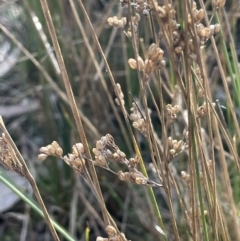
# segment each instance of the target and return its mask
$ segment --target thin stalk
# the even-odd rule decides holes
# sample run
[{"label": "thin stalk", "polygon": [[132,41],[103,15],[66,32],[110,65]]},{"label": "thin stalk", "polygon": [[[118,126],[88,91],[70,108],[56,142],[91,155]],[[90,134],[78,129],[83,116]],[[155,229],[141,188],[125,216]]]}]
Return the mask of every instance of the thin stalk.
[{"label": "thin stalk", "polygon": [[[97,45],[97,47],[104,61],[107,72],[110,78],[110,79],[115,91],[116,84],[110,68],[106,59],[104,53],[97,37],[94,29],[87,13],[83,4],[81,0],[78,0],[80,6],[90,29],[91,29],[92,35]],[[138,148],[137,143],[134,136],[127,116],[126,111],[120,100],[120,98],[118,95],[117,91],[114,92],[116,93],[119,100],[121,107],[122,111],[132,139],[135,150],[137,155],[140,159],[140,163],[141,169],[144,175],[147,177],[147,173],[142,159],[141,154]],[[153,206],[156,213],[159,225],[163,230],[164,231],[165,230],[163,224],[159,209],[156,200],[155,196],[152,189],[153,188],[149,188],[149,191]],[[164,237],[165,241],[166,240],[168,238]]]},{"label": "thin stalk", "polygon": [[47,224],[50,230],[55,241],[60,241],[56,232],[54,228],[49,215],[42,199],[39,191],[35,181],[28,168],[21,154],[16,146],[7,130],[3,121],[2,117],[0,115],[0,128],[5,134],[10,145],[13,149],[16,154],[16,158],[17,158],[16,162],[20,162],[23,167],[23,171],[22,171],[24,176],[29,182],[33,189],[34,194],[42,210]]},{"label": "thin stalk", "polygon": [[[0,181],[2,182],[8,187],[24,201],[24,203],[28,204],[32,209],[42,217],[44,218],[44,214],[38,206],[23,193],[19,190],[22,190],[16,186],[18,185],[13,185],[10,181],[5,178],[3,173],[0,169]],[[77,241],[71,237],[67,231],[58,224],[58,223],[51,219],[51,222],[55,229],[64,237],[69,241]]]},{"label": "thin stalk", "polygon": [[124,127],[122,119],[120,117],[119,113],[113,100],[109,90],[106,82],[104,79],[102,72],[103,60],[100,65],[98,63],[96,59],[97,59],[92,47],[91,46],[88,39],[83,26],[80,19],[76,9],[76,7],[73,0],[69,0],[75,19],[77,23],[77,25],[83,37],[84,42],[90,54],[92,60],[97,71],[97,75],[96,73],[94,77],[95,82],[98,78],[99,77],[104,90],[107,96],[115,116],[118,122],[125,141],[126,142],[126,146],[131,150],[132,149],[129,140],[125,127]]},{"label": "thin stalk", "polygon": [[[47,0],[40,0],[42,8],[47,24],[49,31],[53,44],[58,62],[61,72],[62,77],[71,108],[77,128],[79,134],[84,147],[84,149],[88,158],[92,160],[91,155],[88,146],[88,142],[86,138],[85,132],[83,127],[82,122],[79,111],[77,107],[75,99],[72,90],[70,82],[65,65],[59,44],[56,34],[51,15],[48,5]],[[95,168],[94,166],[90,161],[89,166],[91,175],[93,179],[94,184],[101,199],[101,200],[105,200],[103,199]],[[106,208],[104,204],[104,201],[100,202],[101,208],[106,226],[109,224],[108,216],[106,213]]]}]

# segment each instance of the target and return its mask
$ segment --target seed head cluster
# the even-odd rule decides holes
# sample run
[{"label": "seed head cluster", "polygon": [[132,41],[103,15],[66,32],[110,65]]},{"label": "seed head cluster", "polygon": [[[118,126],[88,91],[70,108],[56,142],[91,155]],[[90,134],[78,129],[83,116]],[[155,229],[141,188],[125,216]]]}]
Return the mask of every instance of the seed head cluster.
[{"label": "seed head cluster", "polygon": [[117,19],[119,18],[116,16],[112,17],[109,17],[107,20],[109,25],[112,26],[118,27],[120,29],[124,29],[127,23],[127,21],[126,17],[122,17],[121,19]]},{"label": "seed head cluster", "polygon": [[170,162],[174,156],[178,155],[179,153],[183,151],[185,147],[185,143],[182,140],[178,141],[172,138],[173,137],[168,137],[168,141],[169,153],[170,154],[169,159],[168,161]]},{"label": "seed head cluster", "polygon": [[127,240],[124,234],[125,233],[122,233],[118,234],[116,230],[112,225],[108,225],[106,228],[106,231],[108,235],[108,238],[97,237],[96,241],[129,241],[131,240]]},{"label": "seed head cluster", "polygon": [[63,151],[59,144],[55,141],[52,142],[52,143],[44,147],[41,147],[39,151],[40,151],[40,155],[39,153],[38,158],[40,161],[44,161],[48,156],[54,156],[61,159],[73,169],[77,172],[82,173],[84,172],[85,160],[83,157],[84,153],[84,149],[82,143],[76,143],[72,148],[72,153],[70,153],[67,155],[63,156]]},{"label": "seed head cluster", "polygon": [[[146,137],[147,137],[147,126],[145,118],[145,116],[143,116],[135,102],[132,103],[131,113],[129,117],[133,122],[133,127],[138,130]],[[151,111],[149,108],[149,113],[150,115]]]},{"label": "seed head cluster", "polygon": [[137,69],[142,72],[143,72],[146,77],[148,77],[151,73],[154,70],[163,68],[165,65],[165,61],[163,58],[164,51],[154,43],[152,44],[151,44],[148,50],[148,58],[146,58],[144,62],[140,56],[137,57],[137,59],[130,58],[128,61],[129,65],[132,69]]},{"label": "seed head cluster", "polygon": [[156,187],[161,187],[162,185],[157,183],[150,180],[141,173],[137,168],[139,161],[137,157],[128,159],[126,158],[126,154],[120,150],[118,146],[115,144],[114,139],[110,134],[105,135],[107,136],[102,136],[100,140],[96,142],[96,148],[93,148],[93,152],[95,155],[95,159],[94,163],[99,166],[103,167],[109,170],[110,169],[109,164],[109,162],[113,162],[120,163],[127,167],[128,171],[127,172],[121,171],[120,170],[117,174],[118,178],[122,181],[136,183],[134,184]]},{"label": "seed head cluster", "polygon": [[[115,91],[117,92],[116,95],[117,96],[119,96],[119,99],[117,98],[115,100],[116,104],[120,106],[121,106],[122,103],[123,107],[125,105],[124,96],[124,95],[121,89],[121,85],[118,83],[117,82]],[[121,105],[119,101],[119,100],[120,98],[121,103]]]},{"label": "seed head cluster", "polygon": [[177,113],[179,112],[179,106],[177,105],[173,106],[170,104],[169,103],[166,107],[167,113],[167,117],[168,117],[167,121],[170,126],[177,117]]},{"label": "seed head cluster", "polygon": [[9,143],[4,132],[2,135],[0,138],[0,163],[5,166],[8,170],[15,172],[23,176],[24,176],[23,166],[16,156],[16,155],[12,147]]}]

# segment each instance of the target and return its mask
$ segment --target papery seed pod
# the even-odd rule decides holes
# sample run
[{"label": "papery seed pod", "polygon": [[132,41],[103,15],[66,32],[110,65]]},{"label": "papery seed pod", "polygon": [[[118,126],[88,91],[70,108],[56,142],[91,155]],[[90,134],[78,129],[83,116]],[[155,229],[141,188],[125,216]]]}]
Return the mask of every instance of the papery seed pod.
[{"label": "papery seed pod", "polygon": [[140,115],[136,113],[131,113],[129,117],[131,120],[138,120],[140,117]]},{"label": "papery seed pod", "polygon": [[130,58],[128,61],[129,65],[132,69],[137,69],[137,64],[135,59]]},{"label": "papery seed pod", "polygon": [[139,161],[137,157],[135,158],[130,158],[129,161],[129,165],[134,166],[136,166],[139,162]]},{"label": "papery seed pod", "polygon": [[96,148],[100,150],[103,150],[105,146],[101,140],[98,140],[96,143]]},{"label": "papery seed pod", "polygon": [[153,68],[153,65],[152,60],[146,59],[145,62],[145,72],[148,74],[150,74]]},{"label": "papery seed pod", "polygon": [[126,34],[127,34],[127,37],[131,38],[132,37],[132,33],[130,29],[129,29]]},{"label": "papery seed pod", "polygon": [[82,156],[80,155],[84,153],[84,148],[82,143],[75,143],[77,144],[73,145],[72,150],[72,152],[74,156]]},{"label": "papery seed pod", "polygon": [[125,173],[124,173],[121,171],[119,171],[117,175],[118,175],[118,178],[122,181],[126,181]]},{"label": "papery seed pod", "polygon": [[96,163],[101,166],[106,167],[108,166],[105,158],[101,155],[100,154],[97,158],[96,156]]},{"label": "papery seed pod", "polygon": [[82,172],[83,170],[84,165],[85,167],[85,160],[80,158],[77,158],[75,159],[71,162],[69,164],[75,171]]},{"label": "papery seed pod", "polygon": [[122,17],[121,20],[122,21],[125,26],[127,22],[127,18],[126,17]]},{"label": "papery seed pod", "polygon": [[61,147],[57,147],[59,148],[56,148],[55,153],[57,157],[62,157],[63,153],[63,151]]},{"label": "papery seed pod", "polygon": [[132,124],[135,129],[139,129],[141,125],[140,126],[139,122],[133,122],[133,124]]},{"label": "papery seed pod", "polygon": [[117,231],[116,230],[112,225],[108,225],[106,228],[106,231],[110,237],[115,236],[117,235]]},{"label": "papery seed pod", "polygon": [[139,14],[137,13],[136,12],[134,19],[135,17],[135,21],[138,22],[139,22],[141,18]]},{"label": "papery seed pod", "polygon": [[77,148],[80,153],[84,153],[84,147],[82,143],[77,143],[73,146]]},{"label": "papery seed pod", "polygon": [[119,21],[116,15],[115,17],[114,15],[113,20],[113,24],[116,26],[118,26],[118,23]]},{"label": "papery seed pod", "polygon": [[8,141],[5,133],[2,133],[2,140],[6,143],[8,143]]},{"label": "papery seed pod", "polygon": [[141,71],[145,71],[144,70],[145,65],[143,60],[139,55],[137,58],[139,70]]},{"label": "papery seed pod", "polygon": [[156,54],[157,45],[154,43],[153,43],[149,46],[148,53],[149,58],[150,58],[155,54]]},{"label": "papery seed pod", "polygon": [[108,238],[98,237],[97,237],[96,241],[109,241],[109,239]]},{"label": "papery seed pod", "polygon": [[107,145],[107,140],[106,136],[102,136],[100,140],[101,140],[101,141],[105,148],[106,143]]},{"label": "papery seed pod", "polygon": [[55,150],[54,146],[50,145],[48,145],[46,146],[48,150],[47,153],[50,155],[55,155]]},{"label": "papery seed pod", "polygon": [[159,46],[157,49],[157,54],[156,58],[159,60],[161,60],[163,58],[164,52]]},{"label": "papery seed pod", "polygon": [[199,21],[203,19],[205,15],[205,13],[203,9],[199,9],[197,16],[197,20]]},{"label": "papery seed pod", "polygon": [[70,162],[74,161],[75,157],[75,155],[70,153],[68,154],[69,160]]},{"label": "papery seed pod", "polygon": [[227,0],[214,0],[213,2],[213,6],[217,8],[221,8],[225,5],[226,1]]},{"label": "papery seed pod", "polygon": [[181,140],[179,141],[175,144],[173,145],[173,149],[177,151],[179,151],[183,144],[183,141]]},{"label": "papery seed pod", "polygon": [[175,47],[178,43],[180,39],[179,31],[173,31],[172,35],[173,39],[173,44]]},{"label": "papery seed pod", "polygon": [[176,155],[176,150],[172,149],[169,150],[171,151],[169,151],[172,156]]},{"label": "papery seed pod", "polygon": [[211,25],[209,26],[210,32],[211,35],[215,34],[220,31],[220,24],[214,24],[216,25]]},{"label": "papery seed pod", "polygon": [[70,161],[70,159],[66,154],[63,158],[64,162],[66,162],[68,164]]},{"label": "papery seed pod", "polygon": [[167,15],[166,10],[163,8],[159,6],[158,5],[157,10],[158,16],[161,18],[165,18]]},{"label": "papery seed pod", "polygon": [[173,145],[173,141],[172,137],[168,137],[168,145],[171,146]]},{"label": "papery seed pod", "polygon": [[95,156],[99,156],[101,152],[96,148],[93,148],[92,150],[95,155]]},{"label": "papery seed pod", "polygon": [[166,61],[165,60],[161,60],[160,63],[159,68],[163,68],[166,64]]},{"label": "papery seed pod", "polygon": [[126,17],[124,17],[120,19],[118,23],[118,27],[121,29],[125,29],[124,28],[126,25],[127,21]]},{"label": "papery seed pod", "polygon": [[179,112],[180,108],[178,105],[175,105],[173,108],[174,112],[177,113]]},{"label": "papery seed pod", "polygon": [[42,147],[38,150],[42,153],[48,154],[48,148],[46,147]]},{"label": "papery seed pod", "polygon": [[172,140],[172,146],[176,144],[177,144],[177,140],[173,139],[175,140]]},{"label": "papery seed pod", "polygon": [[148,16],[149,14],[149,10],[147,9],[143,9],[143,12],[142,12],[144,16]]},{"label": "papery seed pod", "polygon": [[43,161],[49,156],[47,154],[40,154],[39,153],[38,158],[39,161]]},{"label": "papery seed pod", "polygon": [[[196,8],[192,9],[192,15],[193,19],[196,19],[197,17],[198,12]],[[191,15],[190,14],[190,16],[191,16]]]},{"label": "papery seed pod", "polygon": [[187,182],[191,181],[190,180],[190,175],[188,174],[184,171],[182,171],[181,174],[182,178]]},{"label": "papery seed pod", "polygon": [[120,158],[125,159],[126,158],[126,154],[120,150],[118,149],[116,153],[117,153]]},{"label": "papery seed pod", "polygon": [[59,147],[60,147],[58,143],[59,142],[53,141],[51,144],[51,146],[55,149]]},{"label": "papery seed pod", "polygon": [[106,157],[107,158],[112,158],[113,154],[111,150],[107,149],[105,151],[104,149],[104,154]]},{"label": "papery seed pod", "polygon": [[113,18],[111,17],[110,16],[107,20],[108,24],[111,26],[113,26]]},{"label": "papery seed pod", "polygon": [[141,185],[146,184],[146,180],[144,178],[140,177],[136,177],[135,179],[135,183],[139,185]]}]

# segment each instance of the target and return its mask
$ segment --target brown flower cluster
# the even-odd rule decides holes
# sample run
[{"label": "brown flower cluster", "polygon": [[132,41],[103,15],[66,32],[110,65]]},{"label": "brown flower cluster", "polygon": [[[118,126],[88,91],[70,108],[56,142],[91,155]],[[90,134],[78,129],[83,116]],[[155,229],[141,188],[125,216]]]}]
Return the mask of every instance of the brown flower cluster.
[{"label": "brown flower cluster", "polygon": [[125,236],[124,233],[122,233],[118,234],[116,230],[112,225],[108,225],[106,228],[106,231],[108,235],[108,238],[97,237],[96,241],[128,241]]},{"label": "brown flower cluster", "polygon": [[197,118],[203,117],[206,113],[207,111],[207,107],[205,102],[202,106],[198,107],[197,112]]},{"label": "brown flower cluster", "polygon": [[205,14],[203,9],[199,9],[198,11],[197,7],[196,2],[193,2],[193,6],[192,8],[191,15],[189,12],[188,17],[188,22],[189,24],[194,23],[198,23],[204,18]]},{"label": "brown flower cluster", "polygon": [[200,21],[204,18],[205,14],[204,10],[202,9],[200,9],[198,10],[195,2],[193,2],[193,7],[191,13],[189,13],[188,18],[188,27],[190,34],[194,32],[193,29],[194,25],[195,26],[197,37],[197,39],[195,41],[191,38],[189,41],[190,52],[189,57],[195,61],[197,60],[196,47],[196,42],[200,44],[200,46],[205,44],[206,41],[215,34],[220,31],[220,25],[218,24],[208,26],[204,26]]},{"label": "brown flower cluster", "polygon": [[63,160],[73,169],[78,172],[83,173],[85,164],[85,161],[83,157],[84,151],[83,145],[80,143],[76,143],[72,148],[72,153],[67,154],[69,155],[61,156],[63,155],[63,151],[59,144],[55,141],[52,142],[52,143],[44,147],[41,147],[39,151],[40,151],[40,154],[38,155],[38,159],[42,161],[43,161],[49,156],[54,156]]},{"label": "brown flower cluster", "polygon": [[83,173],[84,171],[85,163],[85,159],[83,157],[84,152],[84,148],[82,144],[83,143],[76,143],[72,148],[72,153],[68,153],[70,154],[64,156],[63,159],[71,168],[78,172]]},{"label": "brown flower cluster", "polygon": [[[137,13],[136,12],[135,16],[131,16],[132,27],[135,34],[137,36],[138,29],[138,25],[141,18],[139,14]],[[130,25],[127,32],[128,33],[126,33],[129,38],[131,38],[133,34],[132,35],[132,30]]]},{"label": "brown flower cluster", "polygon": [[154,43],[152,44],[151,44],[148,50],[148,58],[146,58],[144,62],[140,56],[137,57],[137,59],[130,58],[128,61],[129,65],[132,69],[137,69],[142,72],[143,72],[146,77],[148,77],[151,73],[152,71],[156,69],[160,69],[164,67],[165,65],[165,61],[163,58],[164,51]]},{"label": "brown flower cluster", "polygon": [[8,170],[13,171],[19,174],[24,176],[23,166],[22,165],[16,156],[16,155],[13,149],[9,143],[4,133],[2,133],[2,137],[0,137],[0,163],[5,166]]},{"label": "brown flower cluster", "polygon": [[[138,130],[146,137],[147,137],[147,126],[145,118],[146,117],[142,115],[137,105],[133,101],[132,106],[132,108],[130,109],[132,113],[131,113],[129,117],[133,122],[133,127]],[[152,110],[148,109],[150,115],[151,112],[151,111]]]},{"label": "brown flower cluster", "polygon": [[177,155],[184,150],[185,146],[185,144],[182,140],[178,141],[173,139],[172,137],[168,137],[168,147],[170,156],[169,158],[169,162],[171,162],[172,158]]},{"label": "brown flower cluster", "polygon": [[179,112],[179,106],[177,105],[173,106],[170,104],[169,103],[166,107],[167,113],[167,118],[168,116],[167,121],[170,126],[177,117],[177,113]]},{"label": "brown flower cluster", "polygon": [[[123,107],[125,105],[124,96],[124,95],[121,89],[121,85],[118,83],[117,82],[115,92],[117,92],[116,95],[120,97],[118,98],[116,98],[115,101],[117,105],[121,106],[122,103]],[[121,103],[120,105],[119,99],[120,98]]]},{"label": "brown flower cluster", "polygon": [[195,72],[197,76],[198,80],[197,84],[198,92],[197,97],[199,98],[204,97],[204,91],[203,86],[204,88],[203,82],[203,78],[199,67],[197,67],[196,69],[195,67]]},{"label": "brown flower cluster", "polygon": [[211,37],[215,34],[219,32],[220,30],[220,25],[218,24],[208,26],[210,27],[206,27],[202,24],[200,23],[196,25],[196,28],[197,34],[200,40],[200,42],[202,45]]},{"label": "brown flower cluster", "polygon": [[[150,14],[149,13],[152,9],[151,1],[143,0],[137,0],[133,2],[130,2],[130,5],[133,6],[136,11],[141,13],[146,16]],[[122,6],[128,6],[129,0],[120,0],[121,7]]]},{"label": "brown flower cluster", "polygon": [[110,134],[106,134],[108,135],[101,137],[101,139],[96,142],[96,148],[93,148],[93,152],[95,155],[95,164],[104,167],[108,167],[108,162],[110,161],[114,161],[126,164],[128,163],[128,160],[126,159],[126,155],[120,150],[116,144],[115,145],[114,139]]},{"label": "brown flower cluster", "polygon": [[108,135],[102,137],[96,144],[96,148],[93,148],[93,152],[95,155],[95,159],[94,164],[95,164],[104,168],[108,170],[112,170],[109,167],[109,162],[118,162],[125,165],[128,169],[128,172],[119,171],[117,174],[118,178],[123,181],[130,182],[140,185],[143,185],[155,187],[161,187],[162,185],[150,180],[146,177],[139,170],[138,172],[137,166],[139,162],[138,158],[130,158],[129,161],[126,157],[126,154],[120,150],[118,146],[115,144],[114,139],[110,134],[106,134]]},{"label": "brown flower cluster", "polygon": [[[156,187],[163,186],[150,180],[144,176],[141,172],[137,170],[138,158],[131,158],[128,160],[125,153],[121,151],[115,143],[114,138],[109,134],[108,134],[100,138],[96,143],[96,148],[93,148],[93,152],[95,155],[95,160],[90,160],[94,164],[106,169],[106,170],[110,171],[118,176],[120,180],[128,182],[132,182],[136,184]],[[73,169],[77,172],[82,174],[86,174],[87,168],[86,170],[85,159],[86,159],[83,145],[80,143],[75,144],[72,148],[72,152],[67,155],[63,156],[63,152],[62,149],[56,141],[53,141],[51,144],[40,148],[40,153],[37,158],[42,161],[46,159],[49,156],[54,156],[59,158],[63,160]],[[128,172],[124,172],[120,171],[118,174],[111,170],[109,166],[109,162],[115,162],[123,164],[128,168]]]},{"label": "brown flower cluster", "polygon": [[213,6],[217,8],[221,8],[225,5],[226,1],[227,0],[213,0]]},{"label": "brown flower cluster", "polygon": [[162,6],[158,6],[157,9],[157,13],[160,18],[166,23],[166,22],[173,21],[175,20],[175,16],[176,12],[172,6],[171,4],[169,4]]},{"label": "brown flower cluster", "polygon": [[52,142],[52,143],[44,147],[41,147],[39,151],[41,152],[38,156],[38,160],[43,161],[49,156],[53,156],[57,157],[62,158],[63,152],[63,151],[59,144],[55,141]]},{"label": "brown flower cluster", "polygon": [[181,171],[181,175],[183,179],[186,183],[188,185],[190,185],[190,175],[185,172],[186,171]]},{"label": "brown flower cluster", "polygon": [[182,32],[180,26],[177,21],[176,18],[176,12],[171,4],[167,4],[169,5],[159,6],[158,5],[157,12],[158,16],[161,18],[167,31],[171,41],[173,50],[175,54],[180,54],[182,51],[185,45]]},{"label": "brown flower cluster", "polygon": [[120,29],[124,29],[127,23],[127,21],[126,17],[122,17],[121,19],[117,19],[119,18],[116,16],[112,17],[109,17],[107,20],[109,25],[112,26],[118,27]]}]

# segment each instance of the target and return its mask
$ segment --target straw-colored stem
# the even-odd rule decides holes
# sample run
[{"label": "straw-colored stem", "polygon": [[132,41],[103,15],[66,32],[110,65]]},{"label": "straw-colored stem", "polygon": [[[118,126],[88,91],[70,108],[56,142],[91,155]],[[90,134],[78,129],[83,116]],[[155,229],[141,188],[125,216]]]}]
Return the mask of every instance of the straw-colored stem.
[{"label": "straw-colored stem", "polygon": [[0,128],[6,136],[8,141],[16,154],[16,156],[19,162],[22,164],[23,168],[23,173],[24,177],[28,180],[33,189],[34,194],[42,210],[47,224],[50,230],[55,241],[60,241],[56,232],[54,228],[51,220],[48,213],[40,194],[35,181],[28,168],[22,156],[19,151],[8,132],[4,124],[2,117],[0,115]]},{"label": "straw-colored stem", "polygon": [[[77,128],[79,134],[85,150],[86,154],[89,159],[91,159],[91,155],[88,146],[88,144],[85,133],[80,116],[80,114],[75,101],[72,90],[70,82],[65,65],[61,51],[58,41],[50,12],[48,5],[47,0],[41,0],[41,4],[46,21],[56,54],[56,55],[61,72],[62,77],[70,105],[74,118]],[[103,199],[100,187],[95,169],[93,164],[89,162],[89,166],[90,170],[93,180],[94,184],[97,188],[97,191],[103,201]],[[105,206],[101,205],[101,207],[104,219],[106,225],[109,223],[108,218],[106,214],[106,210]],[[101,204],[105,202],[100,203]]]}]

